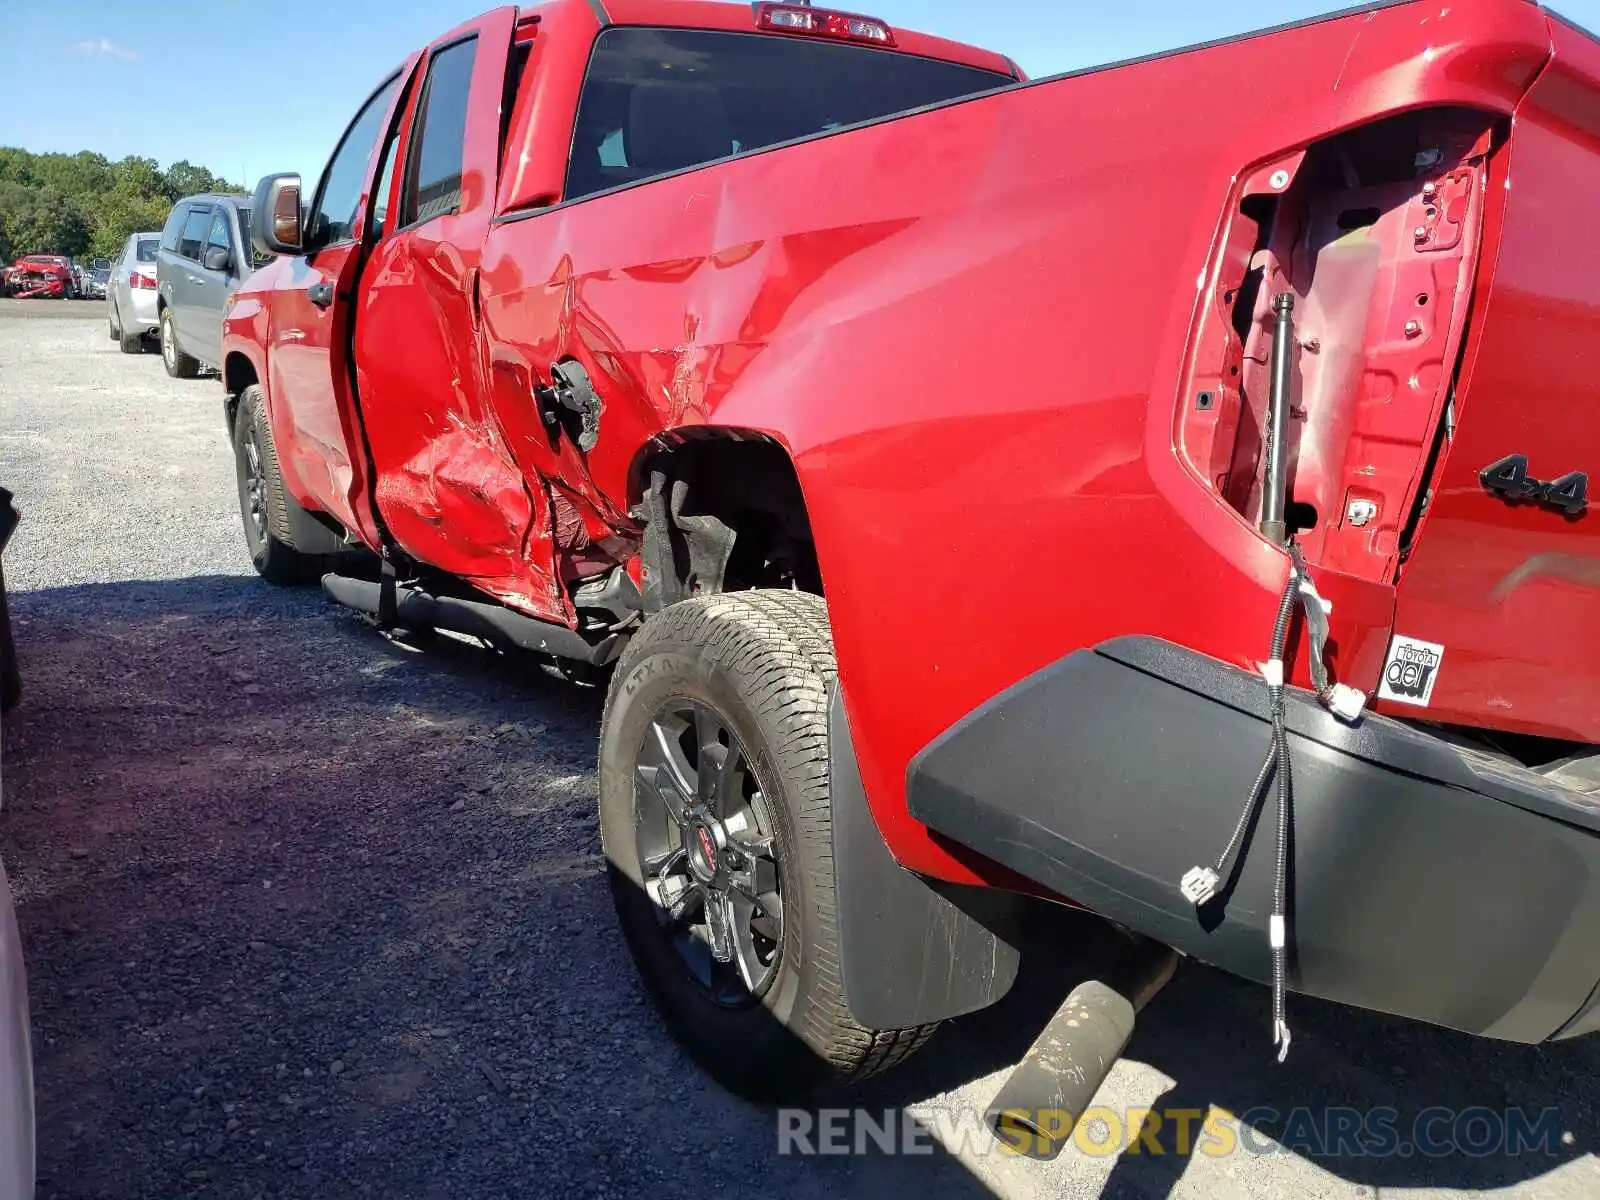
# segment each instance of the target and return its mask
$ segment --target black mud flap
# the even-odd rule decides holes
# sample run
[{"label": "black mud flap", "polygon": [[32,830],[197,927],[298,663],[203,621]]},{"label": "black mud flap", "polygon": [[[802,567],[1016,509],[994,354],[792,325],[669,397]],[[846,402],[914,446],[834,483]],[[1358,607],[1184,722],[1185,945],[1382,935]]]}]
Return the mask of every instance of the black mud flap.
[{"label": "black mud flap", "polygon": [[[1531,771],[1481,756],[1408,725],[1369,713],[1355,727],[1336,720],[1307,694],[1290,689],[1287,718],[1294,791],[1289,883],[1289,986],[1298,992],[1509,1040],[1532,1043],[1594,1025],[1593,997],[1600,974],[1600,805]],[[1259,677],[1153,638],[1126,638],[1072,654],[1009,689],[942,735],[912,762],[908,785],[911,813],[935,830],[1143,935],[1254,981],[1270,980],[1268,917],[1272,907],[1274,801],[1264,801],[1229,890],[1198,911],[1178,886],[1189,868],[1213,862],[1232,831],[1269,739],[1265,692]]]},{"label": "black mud flap", "polygon": [[1013,894],[932,882],[897,865],[885,844],[866,800],[840,692],[832,689],[829,714],[832,827],[839,931],[841,982],[852,1016],[869,1029],[902,1029],[966,1014],[994,1004],[1009,991],[1018,970],[1017,929],[1024,901]]}]

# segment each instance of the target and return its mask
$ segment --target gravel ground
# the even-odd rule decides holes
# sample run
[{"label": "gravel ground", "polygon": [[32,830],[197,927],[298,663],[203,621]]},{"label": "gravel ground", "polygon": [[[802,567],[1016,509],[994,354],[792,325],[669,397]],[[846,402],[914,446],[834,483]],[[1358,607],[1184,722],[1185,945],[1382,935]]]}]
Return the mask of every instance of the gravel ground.
[{"label": "gravel ground", "polygon": [[[25,675],[25,703],[6,729],[0,844],[13,879],[32,977],[42,1197],[452,1197],[736,1194],[790,1196],[1365,1196],[1394,1187],[1422,1197],[1503,1189],[1508,1196],[1596,1196],[1596,1041],[1539,1050],[1495,1044],[1296,998],[1294,1055],[1283,1068],[1271,1062],[1265,992],[1189,967],[1153,1004],[1099,1099],[1113,1109],[1391,1106],[1405,1124],[1428,1105],[1556,1108],[1567,1140],[1552,1156],[1376,1157],[1275,1152],[1272,1120],[1252,1117],[1256,1150],[1224,1156],[1069,1151],[1048,1165],[1000,1155],[983,1138],[917,1155],[779,1156],[775,1114],[731,1099],[689,1065],[655,1020],[615,932],[598,852],[593,774],[600,696],[447,639],[423,650],[384,638],[313,591],[275,591],[252,576],[242,546],[216,381],[169,381],[155,356],[124,357],[107,338],[101,304],[0,301],[0,479],[17,492],[25,518],[6,560]],[[944,1028],[919,1061],[853,1100],[876,1114],[899,1109],[934,1128],[979,1112],[1073,978],[1060,948],[1094,946],[1093,928],[1066,916],[1039,923],[1019,986],[1000,1007]]]}]

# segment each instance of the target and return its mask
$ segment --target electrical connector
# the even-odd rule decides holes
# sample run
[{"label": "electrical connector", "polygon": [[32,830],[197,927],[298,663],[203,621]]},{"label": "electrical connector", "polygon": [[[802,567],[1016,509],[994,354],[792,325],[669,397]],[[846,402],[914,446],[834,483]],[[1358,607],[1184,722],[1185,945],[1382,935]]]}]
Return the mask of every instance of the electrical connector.
[{"label": "electrical connector", "polygon": [[1197,866],[1190,869],[1182,878],[1180,886],[1183,895],[1197,907],[1204,905],[1214,898],[1220,878],[1216,871],[1206,867]]},{"label": "electrical connector", "polygon": [[1335,683],[1323,697],[1323,702],[1335,716],[1347,722],[1352,723],[1359,719],[1365,708],[1367,696],[1361,691],[1344,683]]}]

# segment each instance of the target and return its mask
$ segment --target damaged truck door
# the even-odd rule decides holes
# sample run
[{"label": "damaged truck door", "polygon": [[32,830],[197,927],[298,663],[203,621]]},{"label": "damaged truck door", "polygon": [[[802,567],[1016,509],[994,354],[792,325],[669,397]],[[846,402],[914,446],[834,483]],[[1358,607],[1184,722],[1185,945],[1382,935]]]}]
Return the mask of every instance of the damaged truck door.
[{"label": "damaged truck door", "polygon": [[431,47],[390,152],[397,165],[388,171],[387,226],[364,264],[357,290],[354,355],[362,412],[376,474],[376,505],[394,540],[404,551],[530,613],[555,615],[561,603],[552,578],[548,503],[513,452],[494,411],[482,335],[480,262],[497,192],[503,122],[469,120],[469,113],[499,110],[517,25],[515,9],[499,9],[454,31]]}]

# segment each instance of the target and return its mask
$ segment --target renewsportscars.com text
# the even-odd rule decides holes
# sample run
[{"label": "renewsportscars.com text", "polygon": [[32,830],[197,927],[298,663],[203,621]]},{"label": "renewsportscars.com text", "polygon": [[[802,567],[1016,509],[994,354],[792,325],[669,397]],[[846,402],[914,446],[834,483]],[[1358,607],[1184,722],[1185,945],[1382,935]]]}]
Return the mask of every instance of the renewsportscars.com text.
[{"label": "renewsportscars.com text", "polygon": [[824,1109],[780,1109],[777,1114],[777,1150],[780,1155],[933,1154],[938,1147],[956,1153],[1002,1153],[1052,1159],[1070,1145],[1091,1156],[1127,1154],[1224,1157],[1238,1153],[1265,1155],[1292,1153],[1308,1157],[1558,1156],[1573,1138],[1562,1127],[1557,1110],[1428,1107],[1408,1117],[1390,1107],[1297,1107],[1286,1112],[1260,1105],[1235,1116],[1217,1108],[1116,1109],[1096,1106],[1075,1123],[1067,1112],[1047,1110],[1002,1116],[998,1130],[990,1131],[981,1112],[936,1110],[914,1115],[904,1110]]}]

